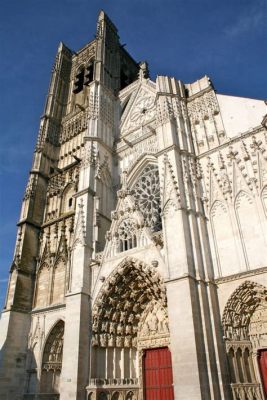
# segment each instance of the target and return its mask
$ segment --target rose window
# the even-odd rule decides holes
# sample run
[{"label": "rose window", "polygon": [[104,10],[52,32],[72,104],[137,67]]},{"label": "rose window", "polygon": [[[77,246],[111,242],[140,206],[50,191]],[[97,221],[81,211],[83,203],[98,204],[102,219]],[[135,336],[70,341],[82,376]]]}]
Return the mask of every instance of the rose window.
[{"label": "rose window", "polygon": [[143,171],[141,175],[138,179],[133,188],[135,197],[145,220],[147,226],[148,226],[154,231],[158,231],[162,229],[161,219],[160,212],[161,214],[160,199],[160,192],[159,175],[157,166],[153,165],[148,165]]}]

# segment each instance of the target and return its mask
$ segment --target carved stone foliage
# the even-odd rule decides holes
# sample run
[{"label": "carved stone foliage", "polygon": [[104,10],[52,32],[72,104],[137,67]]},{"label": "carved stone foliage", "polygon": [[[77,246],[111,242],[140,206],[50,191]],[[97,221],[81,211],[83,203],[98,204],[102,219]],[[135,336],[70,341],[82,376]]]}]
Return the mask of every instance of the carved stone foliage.
[{"label": "carved stone foliage", "polygon": [[263,303],[267,306],[266,299],[267,301],[267,289],[263,286],[251,281],[246,281],[237,288],[227,302],[223,315],[222,321],[225,337],[231,340],[249,340],[249,326],[252,315],[260,304]]},{"label": "carved stone foliage", "polygon": [[[92,346],[109,347],[137,347],[137,340],[138,330],[143,327],[141,335],[144,339],[151,331],[153,335],[166,332],[167,328],[166,316],[164,312],[166,305],[166,294],[164,284],[162,279],[157,272],[140,261],[130,258],[126,258],[114,271],[109,278],[104,284],[95,302],[93,310],[93,319],[92,330],[93,334],[92,341]],[[142,321],[142,316],[144,312],[146,317]],[[154,310],[152,304],[157,305]]]},{"label": "carved stone foliage", "polygon": [[[229,202],[235,202],[235,198],[241,190],[255,195],[259,195],[261,190],[267,182],[267,161],[266,150],[263,143],[260,139],[261,136],[259,132],[257,135],[250,136],[230,144],[218,152],[214,152],[207,158],[205,178],[206,200],[207,207],[211,206],[215,200],[225,200]],[[201,162],[204,164],[204,158]]]},{"label": "carved stone foliage", "polygon": [[178,184],[174,171],[166,153],[164,157],[163,178],[163,182],[161,194],[163,206],[163,215],[170,213],[174,210],[178,209],[180,205],[180,194]]},{"label": "carved stone foliage", "polygon": [[160,196],[160,192],[159,175],[157,166],[150,164],[145,168],[133,187],[133,194],[137,202],[144,217],[146,224],[154,231],[158,231],[162,229],[161,219],[160,215],[161,211]]},{"label": "carved stone foliage", "polygon": [[83,200],[81,199],[78,205],[78,207],[79,211],[78,211],[74,227],[74,232],[71,246],[72,250],[76,248],[76,246],[84,246],[85,244],[86,232],[85,217]]}]

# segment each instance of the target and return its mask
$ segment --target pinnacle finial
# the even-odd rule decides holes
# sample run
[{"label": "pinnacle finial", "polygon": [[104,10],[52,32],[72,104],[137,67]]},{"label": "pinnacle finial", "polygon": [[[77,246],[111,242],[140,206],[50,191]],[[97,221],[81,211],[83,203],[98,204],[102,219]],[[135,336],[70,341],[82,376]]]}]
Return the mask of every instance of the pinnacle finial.
[{"label": "pinnacle finial", "polygon": [[104,19],[106,14],[105,13],[102,9],[101,9],[99,13],[98,20],[100,20]]},{"label": "pinnacle finial", "polygon": [[149,74],[148,63],[145,61],[143,61],[139,63],[139,78],[140,80],[149,78]]}]

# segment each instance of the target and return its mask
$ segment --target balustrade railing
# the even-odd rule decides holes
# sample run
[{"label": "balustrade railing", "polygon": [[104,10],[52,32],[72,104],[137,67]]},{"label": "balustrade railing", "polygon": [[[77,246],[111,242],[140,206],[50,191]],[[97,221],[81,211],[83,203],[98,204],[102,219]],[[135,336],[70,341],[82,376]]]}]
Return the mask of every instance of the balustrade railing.
[{"label": "balustrade railing", "polygon": [[94,378],[89,380],[89,386],[121,386],[138,385],[138,378],[106,378],[108,379],[100,378]]}]

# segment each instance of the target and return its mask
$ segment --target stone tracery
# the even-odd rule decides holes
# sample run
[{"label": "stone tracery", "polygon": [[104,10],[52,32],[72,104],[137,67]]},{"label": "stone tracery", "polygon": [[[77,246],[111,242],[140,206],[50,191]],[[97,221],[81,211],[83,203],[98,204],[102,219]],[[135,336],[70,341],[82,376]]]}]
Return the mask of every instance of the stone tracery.
[{"label": "stone tracery", "polygon": [[62,365],[63,345],[64,341],[64,323],[61,319],[54,327],[50,333],[44,348],[43,358],[42,365],[42,372],[40,385],[42,393],[56,393],[59,391],[59,387],[60,377]]},{"label": "stone tracery", "polygon": [[136,229],[137,229],[135,221],[131,218],[127,218],[123,220],[122,221],[118,227],[118,234],[120,241],[120,251],[123,251],[136,247],[137,243],[136,236]]},{"label": "stone tracery", "polygon": [[160,201],[160,189],[159,176],[158,169],[156,165],[149,164],[145,167],[140,176],[137,180],[133,188],[133,195],[137,201],[146,223],[153,231],[158,231],[162,229],[160,214],[161,210]]}]

